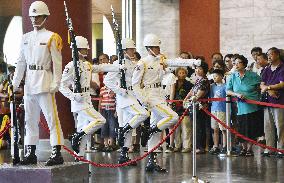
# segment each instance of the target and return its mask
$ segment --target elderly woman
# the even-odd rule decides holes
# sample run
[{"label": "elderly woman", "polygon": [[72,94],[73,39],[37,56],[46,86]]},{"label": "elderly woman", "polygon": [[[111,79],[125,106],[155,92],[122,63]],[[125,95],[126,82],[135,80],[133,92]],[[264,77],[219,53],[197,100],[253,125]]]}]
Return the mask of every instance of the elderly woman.
[{"label": "elderly woman", "polygon": [[[206,98],[208,98],[210,86],[209,82],[206,76],[206,75],[208,71],[208,65],[206,62],[202,61],[200,65],[196,67],[195,72],[197,79],[194,85],[190,91],[187,95],[184,100],[185,101],[190,98],[190,100],[195,101],[199,99]],[[206,139],[206,123],[210,124],[209,123],[209,119],[210,119],[206,113],[200,108],[205,107],[207,107],[208,103],[201,103],[201,104],[197,110],[196,115],[196,129],[197,133],[196,137],[197,139],[196,144],[197,148],[196,153],[201,154],[201,153],[205,153]],[[190,116],[192,120],[192,110],[190,110]]]},{"label": "elderly woman", "polygon": [[[259,88],[260,84],[260,77],[256,73],[249,71],[245,69],[247,66],[248,62],[247,58],[242,55],[238,55],[235,60],[236,72],[232,73],[227,83],[226,89],[228,95],[236,97],[239,99],[237,103],[238,112],[237,113],[237,119],[239,127],[238,132],[252,139],[256,139],[260,135],[259,132],[258,127],[260,123],[259,107],[256,105],[243,102],[244,99],[259,100],[260,96],[260,92]],[[239,155],[242,156],[253,156],[252,144],[247,142],[242,139],[239,139],[242,145],[242,149]]]}]

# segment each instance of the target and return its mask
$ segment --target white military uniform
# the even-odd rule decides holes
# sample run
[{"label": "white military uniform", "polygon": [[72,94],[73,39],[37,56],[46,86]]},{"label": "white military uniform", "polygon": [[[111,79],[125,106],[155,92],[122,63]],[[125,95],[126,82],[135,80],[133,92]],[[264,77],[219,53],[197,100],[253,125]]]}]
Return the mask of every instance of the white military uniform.
[{"label": "white military uniform", "polygon": [[[136,63],[128,59],[124,59],[125,75],[126,84],[127,88],[127,93],[126,95],[125,91],[121,91],[122,89],[120,86],[120,77],[121,77],[120,73],[108,73],[104,79],[104,84],[109,88],[116,93],[117,109],[118,118],[119,126],[123,127],[127,124],[129,124],[133,129],[138,127],[141,123],[147,119],[149,115],[147,110],[143,107],[142,107],[134,96],[132,85],[132,77],[135,66],[136,68]],[[132,132],[128,132],[125,136],[126,136],[124,146],[130,148],[132,144],[131,143]],[[120,61],[115,61],[114,64],[118,65]]]},{"label": "white military uniform", "polygon": [[[192,66],[192,63],[196,63],[196,59],[176,59],[170,60],[159,56],[155,57],[149,54],[147,57],[141,59],[138,63],[135,69],[133,74],[132,83],[135,95],[140,102],[144,105],[148,106],[151,111],[150,127],[154,127],[156,125],[158,129],[163,130],[175,124],[178,120],[178,114],[166,105],[166,101],[164,96],[164,92],[161,86],[161,82],[165,73],[165,71],[162,64],[172,67],[187,66]],[[151,150],[160,140],[160,133],[156,133],[148,140],[148,150]]]},{"label": "white military uniform", "polygon": [[17,61],[17,65],[13,84],[14,88],[18,88],[19,85],[25,73],[26,73],[24,90],[25,92],[24,96],[25,118],[26,123],[25,127],[26,131],[25,141],[25,145],[36,145],[39,138],[39,134],[38,123],[40,119],[40,111],[42,110],[50,130],[50,140],[51,146],[59,145],[63,145],[63,134],[58,116],[56,102],[54,93],[57,91],[60,84],[62,68],[62,57],[61,53],[62,45],[62,41],[59,35],[43,28],[43,29],[37,31],[37,30],[32,31],[23,35],[20,54]]},{"label": "white military uniform", "polygon": [[[77,132],[85,131],[86,135],[91,134],[100,128],[106,123],[106,119],[98,112],[94,109],[91,100],[90,91],[90,83],[93,72],[119,72],[119,66],[115,66],[111,64],[93,65],[87,62],[80,60],[79,64],[79,72],[81,73],[80,82],[82,90],[81,98],[80,102],[75,100],[73,91],[69,87],[72,85],[74,89],[74,79],[75,75],[73,62],[70,62],[66,65],[62,75],[62,78],[60,87],[60,91],[63,95],[71,100],[71,112],[77,112]],[[87,142],[87,136],[84,136],[81,141],[80,147],[80,151],[79,156],[83,156],[85,151],[85,147]]]}]

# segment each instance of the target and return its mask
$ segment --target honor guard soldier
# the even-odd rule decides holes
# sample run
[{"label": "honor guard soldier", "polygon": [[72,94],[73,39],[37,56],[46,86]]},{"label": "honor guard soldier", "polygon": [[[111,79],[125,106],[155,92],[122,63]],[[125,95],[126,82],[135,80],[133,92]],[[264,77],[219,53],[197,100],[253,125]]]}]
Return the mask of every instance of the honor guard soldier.
[{"label": "honor guard soldier", "polygon": [[[148,52],[148,56],[140,60],[134,70],[132,81],[133,90],[136,97],[140,102],[144,106],[150,110],[151,114],[150,125],[151,127],[147,134],[142,132],[141,143],[146,144],[148,139],[148,152],[157,145],[160,140],[160,136],[159,132],[177,123],[178,119],[178,114],[171,109],[171,108],[167,106],[163,90],[161,86],[161,82],[165,73],[165,67],[169,66],[173,67],[186,66],[192,66],[198,60],[192,59],[166,59],[160,52],[160,46],[161,42],[159,38],[154,34],[147,34],[144,39],[143,44],[146,48]],[[161,168],[156,162],[156,157],[155,153],[150,153],[149,160],[146,166],[146,171],[151,171],[166,172],[166,169]]]},{"label": "honor guard soldier", "polygon": [[81,89],[82,93],[74,93],[70,88],[71,85],[74,90],[75,86],[74,79],[75,77],[73,61],[70,62],[66,65],[62,75],[62,78],[59,91],[66,97],[71,100],[71,112],[77,112],[77,131],[72,135],[71,144],[74,151],[80,156],[84,156],[86,144],[87,144],[87,135],[91,134],[102,127],[106,123],[106,119],[98,112],[94,108],[91,101],[90,90],[91,76],[92,72],[119,72],[120,66],[116,66],[112,64],[107,64],[93,65],[89,63],[86,59],[88,53],[89,45],[87,39],[81,36],[76,36],[75,38],[78,50],[79,60],[77,64],[79,68]]},{"label": "honor guard soldier", "polygon": [[23,35],[20,54],[17,61],[17,65],[13,85],[14,90],[17,90],[25,73],[24,99],[25,117],[25,129],[26,133],[24,141],[25,145],[26,153],[20,164],[24,165],[35,164],[37,163],[37,156],[35,155],[36,145],[39,139],[39,134],[38,123],[40,119],[40,111],[42,110],[47,122],[50,132],[50,143],[52,147],[52,153],[45,166],[49,166],[63,164],[64,161],[60,151],[64,140],[59,119],[58,116],[55,98],[55,94],[58,90],[61,78],[62,66],[62,57],[61,53],[62,45],[62,39],[58,34],[45,29],[45,23],[50,13],[46,4],[41,1],[35,1],[30,5],[29,14],[34,30]]},{"label": "honor guard soldier", "polygon": [[[122,163],[126,162],[130,160],[128,156],[128,151],[131,146],[131,140],[132,136],[131,129],[137,128],[143,121],[147,119],[149,115],[147,110],[143,107],[142,107],[134,96],[132,84],[132,77],[134,69],[137,63],[134,58],[135,49],[136,49],[134,41],[128,38],[124,38],[126,39],[122,39],[122,47],[124,55],[123,64],[125,68],[125,75],[126,89],[122,88],[120,82],[120,73],[108,73],[104,79],[105,85],[116,93],[117,107],[118,120],[120,129],[118,133],[118,143],[121,148],[120,156],[118,162],[118,163]],[[118,65],[119,61],[118,60],[113,63]]]}]

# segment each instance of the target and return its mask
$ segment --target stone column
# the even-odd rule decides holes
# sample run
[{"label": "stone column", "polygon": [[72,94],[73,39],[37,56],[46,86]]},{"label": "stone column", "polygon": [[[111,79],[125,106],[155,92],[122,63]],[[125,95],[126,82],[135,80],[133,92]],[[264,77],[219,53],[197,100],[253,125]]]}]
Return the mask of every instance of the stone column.
[{"label": "stone column", "polygon": [[[67,42],[68,36],[68,31],[67,27],[63,1],[53,0],[42,0],[48,5],[49,9],[51,15],[48,17],[46,27],[47,29],[57,33],[62,37],[64,45],[62,50],[63,60],[63,68],[67,63],[71,61],[71,51],[70,47]],[[91,32],[91,0],[83,0],[85,1],[77,0],[73,0],[71,1],[66,1],[69,13],[69,15],[72,19],[74,30],[77,35],[85,36],[88,40],[90,45],[92,45]],[[74,122],[72,113],[70,111],[70,101],[58,92],[56,95],[57,106],[60,120],[63,132],[65,138],[69,135],[74,132]],[[28,15],[28,11],[31,3],[36,0],[23,0],[22,3],[23,27],[24,33],[34,30],[33,29]],[[45,139],[49,138],[49,136],[39,124],[40,128],[40,138]],[[41,120],[45,121],[43,114]],[[91,60],[91,54],[90,57]]]},{"label": "stone column", "polygon": [[141,55],[143,57],[147,55],[145,48],[143,46],[143,39],[146,34],[151,33],[157,34],[160,38],[162,43],[161,46],[161,52],[165,54],[169,58],[176,58],[180,50],[180,39],[179,35],[180,31],[179,24],[179,0],[146,0],[148,1],[142,0],[136,0],[136,40],[137,50]]}]

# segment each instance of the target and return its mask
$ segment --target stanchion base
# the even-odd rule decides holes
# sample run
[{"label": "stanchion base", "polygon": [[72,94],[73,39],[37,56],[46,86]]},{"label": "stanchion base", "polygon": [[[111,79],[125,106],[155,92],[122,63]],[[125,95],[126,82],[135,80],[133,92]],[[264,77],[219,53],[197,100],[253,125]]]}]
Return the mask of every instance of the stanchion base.
[{"label": "stanchion base", "polygon": [[44,165],[44,162],[38,162],[37,165],[18,166],[14,166],[11,164],[6,164],[0,165],[0,171],[1,183],[19,182],[24,183],[59,183],[66,182],[71,183],[84,182],[88,182],[88,164],[84,163],[79,163],[67,162],[62,165],[52,166],[49,167]]},{"label": "stanchion base", "polygon": [[199,179],[198,177],[194,176],[192,178],[192,183],[209,183],[209,181]]},{"label": "stanchion base", "polygon": [[237,157],[240,156],[236,153],[232,151],[231,152],[227,152],[226,157]]}]

